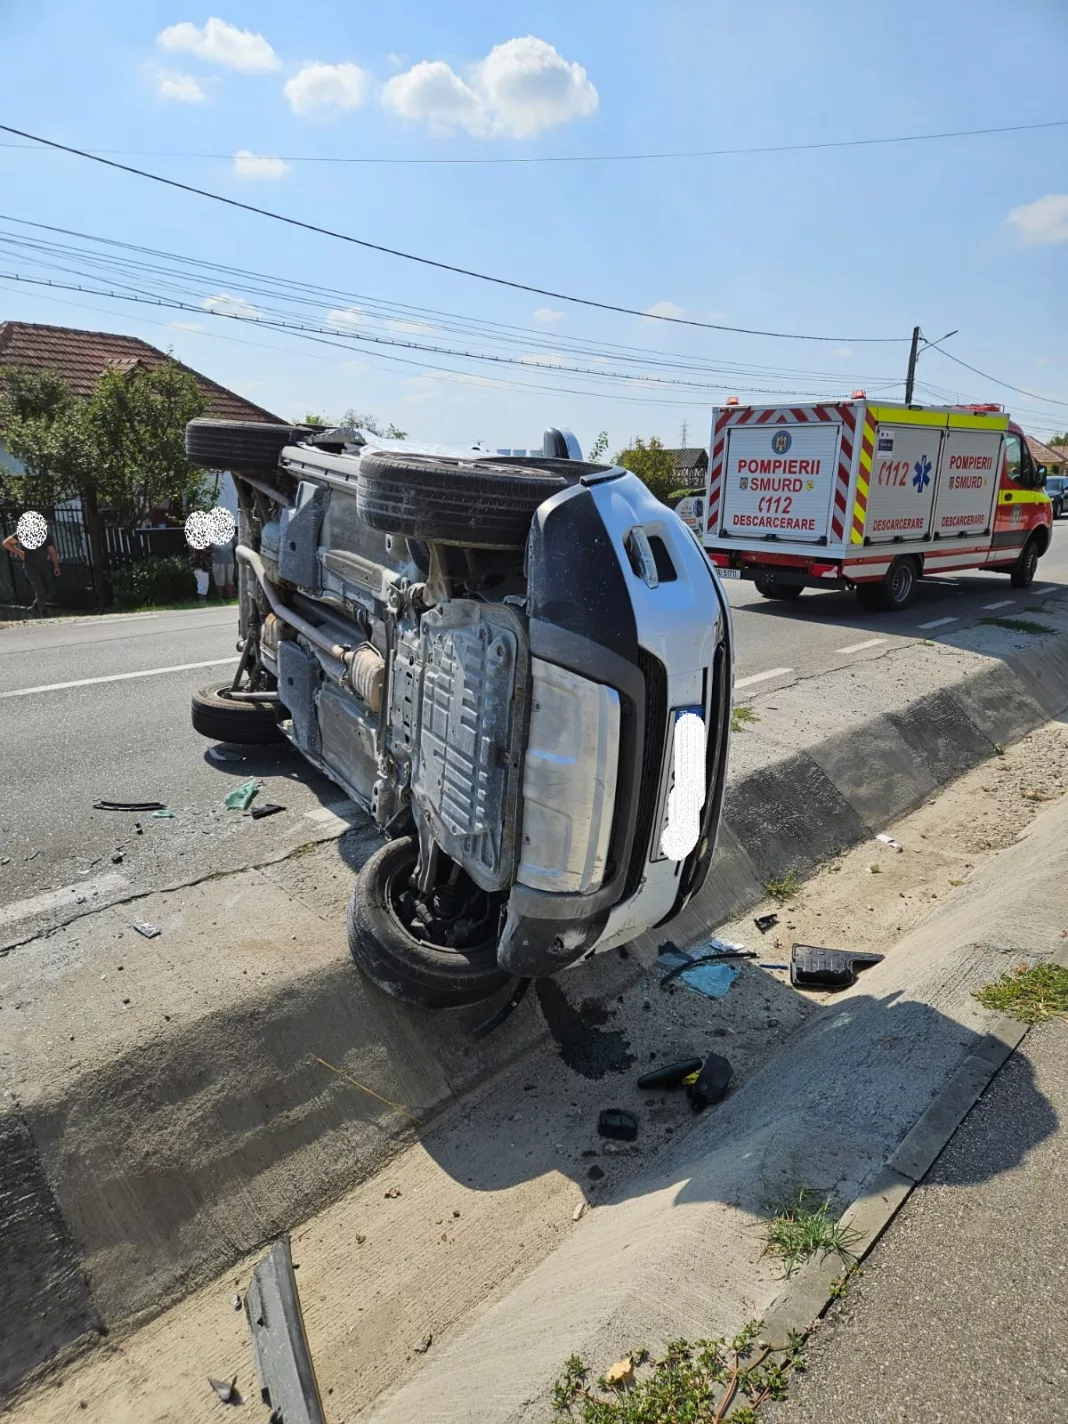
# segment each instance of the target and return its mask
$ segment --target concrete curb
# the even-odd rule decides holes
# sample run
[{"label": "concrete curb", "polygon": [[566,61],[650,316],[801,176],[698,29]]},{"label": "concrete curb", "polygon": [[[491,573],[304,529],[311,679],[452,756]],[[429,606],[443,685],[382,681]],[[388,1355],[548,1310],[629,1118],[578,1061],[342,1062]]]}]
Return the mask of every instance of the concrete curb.
[{"label": "concrete curb", "polygon": [[[991,1028],[983,1041],[973,1049],[862,1193],[846,1209],[840,1220],[855,1235],[851,1251],[859,1265],[868,1255],[936,1161],[979,1098],[1030,1031],[1032,1026],[1005,1014]],[[836,1297],[836,1286],[845,1273],[841,1260],[837,1256],[810,1260],[765,1314],[760,1338],[774,1350],[786,1350],[790,1336],[806,1336]],[[1068,969],[1068,944],[1052,955],[1052,961]]]},{"label": "concrete curb", "polygon": [[[431,1027],[401,1006],[355,992],[346,956],[331,947],[318,963],[292,972],[257,997],[162,1030],[92,1071],[56,1075],[30,1102],[12,1103],[0,1122],[26,1161],[24,1185],[0,1194],[0,1277],[13,1283],[12,1311],[29,1323],[18,1351],[0,1350],[0,1387],[89,1330],[131,1325],[152,1315],[280,1230],[284,1230],[383,1165],[410,1137],[410,1123],[386,1109],[373,1112],[324,1082],[313,1061],[321,1053],[360,1076],[365,1060],[398,1074],[398,1093],[425,1126],[546,1036],[543,1023],[521,1014],[509,1041],[465,1051],[466,1029],[483,1015],[440,1016]],[[791,869],[799,876],[862,840],[1068,706],[1068,635],[1061,634],[1036,649],[972,670],[952,684],[900,703],[744,774],[728,786],[720,848],[704,890],[673,925],[639,940],[636,955],[649,961],[666,936],[688,944],[765,897],[767,881]],[[924,1171],[1014,1044],[1008,1029],[995,1035],[957,1071],[953,1092],[928,1111],[894,1156],[889,1176],[862,1208],[870,1217]],[[155,1253],[156,1274],[137,1279],[132,1243]],[[122,1145],[102,1188],[92,1179],[109,1141]],[[611,958],[603,972],[616,983],[641,971]],[[364,1043],[352,1048],[354,1015],[364,1015]]]}]

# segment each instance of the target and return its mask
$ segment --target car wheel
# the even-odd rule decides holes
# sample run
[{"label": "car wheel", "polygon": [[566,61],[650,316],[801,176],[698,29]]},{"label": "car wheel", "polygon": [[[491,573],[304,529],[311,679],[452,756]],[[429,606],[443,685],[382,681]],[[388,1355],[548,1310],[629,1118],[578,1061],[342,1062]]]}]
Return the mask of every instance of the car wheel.
[{"label": "car wheel", "polygon": [[498,968],[497,947],[500,918],[500,900],[481,891],[467,880],[463,887],[443,885],[440,892],[454,896],[453,915],[435,921],[425,920],[410,882],[418,856],[418,838],[410,835],[387,842],[360,868],[348,909],[348,943],[356,966],[380,988],[396,998],[428,1008],[460,1007],[482,1001],[505,987],[513,977]]},{"label": "car wheel", "polygon": [[754,580],[757,591],[766,599],[782,601],[795,601],[799,599],[804,591],[802,585],[786,584],[781,584],[772,579],[758,578]]},{"label": "car wheel", "polygon": [[902,558],[894,561],[884,578],[877,583],[858,585],[856,589],[857,599],[863,609],[884,611],[901,611],[911,602],[919,575],[917,563],[913,558]]},{"label": "car wheel", "polygon": [[548,459],[517,462],[473,461],[375,451],[364,454],[360,459],[357,494],[359,515],[375,530],[422,542],[518,550],[525,546],[534,512],[546,499],[573,484],[580,475],[598,467],[578,462]]},{"label": "car wheel", "polygon": [[1037,571],[1039,556],[1038,544],[1036,538],[1031,538],[1026,543],[1016,564],[1010,572],[1010,582],[1013,587],[1023,589],[1030,587],[1034,580]]},{"label": "car wheel", "polygon": [[187,424],[185,439],[186,453],[192,463],[202,468],[252,474],[269,472],[276,469],[280,455],[287,446],[304,439],[311,431],[310,427],[266,423],[195,419]]},{"label": "car wheel", "polygon": [[215,741],[243,745],[264,745],[284,740],[278,722],[278,704],[232,700],[229,696],[230,686],[213,684],[192,695],[191,714],[193,728],[200,734]]}]

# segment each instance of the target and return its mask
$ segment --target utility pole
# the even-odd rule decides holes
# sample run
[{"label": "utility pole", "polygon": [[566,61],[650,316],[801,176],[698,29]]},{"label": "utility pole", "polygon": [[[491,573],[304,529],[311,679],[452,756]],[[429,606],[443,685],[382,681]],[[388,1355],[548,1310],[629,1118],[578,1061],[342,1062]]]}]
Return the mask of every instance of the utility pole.
[{"label": "utility pole", "polygon": [[916,326],[913,330],[905,389],[905,402],[907,406],[912,404],[920,335],[920,327]]},{"label": "utility pole", "polygon": [[687,448],[688,442],[688,425],[686,419],[684,418],[682,423],[680,435],[680,444],[681,448]]}]

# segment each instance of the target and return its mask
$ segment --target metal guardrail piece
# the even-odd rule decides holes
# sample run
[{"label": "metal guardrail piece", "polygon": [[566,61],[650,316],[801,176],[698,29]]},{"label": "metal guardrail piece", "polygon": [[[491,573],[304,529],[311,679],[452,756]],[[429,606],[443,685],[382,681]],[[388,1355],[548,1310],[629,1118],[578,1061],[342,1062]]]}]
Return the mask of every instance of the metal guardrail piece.
[{"label": "metal guardrail piece", "polygon": [[263,1402],[271,1408],[271,1424],[327,1424],[307,1340],[292,1261],[289,1239],[287,1235],[275,1242],[268,1253],[254,1268],[245,1300],[245,1311]]}]

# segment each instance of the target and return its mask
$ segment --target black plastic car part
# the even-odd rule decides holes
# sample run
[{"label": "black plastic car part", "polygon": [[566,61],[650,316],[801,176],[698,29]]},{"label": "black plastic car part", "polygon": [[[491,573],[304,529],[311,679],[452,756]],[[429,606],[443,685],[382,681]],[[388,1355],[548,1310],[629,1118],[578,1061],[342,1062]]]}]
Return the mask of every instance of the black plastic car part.
[{"label": "black plastic car part", "polygon": [[719,1103],[726,1094],[733,1072],[732,1065],[724,1056],[713,1053],[708,1056],[695,1081],[687,1089],[687,1094],[694,1112],[700,1112],[707,1106]]},{"label": "black plastic car part", "polygon": [[637,1138],[638,1124],[637,1117],[631,1112],[621,1109],[606,1109],[601,1111],[598,1121],[598,1133],[604,1137],[624,1141],[633,1141]]},{"label": "black plastic car part", "polygon": [[700,1073],[702,1066],[702,1059],[695,1057],[685,1059],[648,1072],[638,1079],[637,1086],[640,1090],[668,1089],[680,1087],[687,1078]]},{"label": "black plastic car part", "polygon": [[853,986],[859,970],[881,962],[885,956],[873,953],[838,950],[794,943],[791,955],[790,975],[792,987],[801,988],[841,990]]}]

